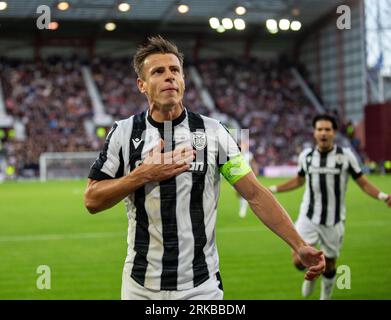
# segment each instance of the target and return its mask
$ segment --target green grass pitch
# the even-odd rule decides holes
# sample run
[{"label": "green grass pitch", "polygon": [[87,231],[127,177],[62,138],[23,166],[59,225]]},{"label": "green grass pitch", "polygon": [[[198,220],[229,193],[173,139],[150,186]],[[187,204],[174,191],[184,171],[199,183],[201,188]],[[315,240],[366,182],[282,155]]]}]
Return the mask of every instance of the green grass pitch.
[{"label": "green grass pitch", "polygon": [[[122,268],[126,253],[127,219],[123,203],[98,215],[89,215],[83,206],[83,194],[85,181],[41,182],[14,183],[0,184],[0,299],[120,299]],[[245,219],[240,219],[237,214],[239,202],[232,188],[224,181],[222,185],[218,216],[217,239],[222,277],[225,291],[225,299],[301,299],[300,290],[303,274],[295,270],[291,263],[289,247],[280,239],[260,223],[250,211]],[[351,289],[334,289],[334,299],[391,299],[391,211],[384,204],[365,195],[351,180],[347,196],[347,217],[344,244],[338,264],[350,266],[351,274]],[[293,218],[296,218],[303,191],[303,187],[295,192],[278,194],[278,198]],[[36,269],[41,265],[48,265],[51,271],[51,290],[37,290],[36,282],[39,276]],[[391,177],[371,176],[370,180],[386,192],[391,192]],[[263,185],[270,185],[285,180],[260,178]],[[319,280],[313,299],[319,298]]]}]

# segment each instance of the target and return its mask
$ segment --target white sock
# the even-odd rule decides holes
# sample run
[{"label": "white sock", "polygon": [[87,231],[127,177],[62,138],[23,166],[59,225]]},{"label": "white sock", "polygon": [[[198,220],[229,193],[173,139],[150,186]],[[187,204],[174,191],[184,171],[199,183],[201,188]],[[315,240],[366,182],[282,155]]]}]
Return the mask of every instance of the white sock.
[{"label": "white sock", "polygon": [[244,198],[241,198],[240,201],[240,209],[239,216],[242,218],[244,218],[246,215],[248,203]]},{"label": "white sock", "polygon": [[304,280],[303,284],[302,285],[302,296],[306,298],[310,296],[313,292],[315,287],[316,280],[308,281],[310,280]]},{"label": "white sock", "polygon": [[322,275],[321,287],[321,291],[320,300],[330,300],[332,294],[335,281],[335,276],[332,278],[327,278],[323,276]]}]

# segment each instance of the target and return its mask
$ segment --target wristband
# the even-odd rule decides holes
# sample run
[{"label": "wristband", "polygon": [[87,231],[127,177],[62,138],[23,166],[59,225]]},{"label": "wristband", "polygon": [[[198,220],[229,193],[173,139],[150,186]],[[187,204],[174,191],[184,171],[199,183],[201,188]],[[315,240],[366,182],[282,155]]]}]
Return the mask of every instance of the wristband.
[{"label": "wristband", "polygon": [[273,185],[269,187],[269,190],[273,193],[277,193],[278,192],[277,187],[276,185]]},{"label": "wristband", "polygon": [[379,192],[377,198],[382,201],[387,201],[389,197],[389,195],[383,192]]}]

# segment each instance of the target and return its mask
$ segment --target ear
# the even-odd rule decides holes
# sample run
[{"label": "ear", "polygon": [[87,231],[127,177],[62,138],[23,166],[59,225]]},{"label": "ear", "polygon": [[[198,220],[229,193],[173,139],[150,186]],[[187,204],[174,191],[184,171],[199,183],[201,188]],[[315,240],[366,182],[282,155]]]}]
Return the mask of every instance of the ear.
[{"label": "ear", "polygon": [[137,78],[137,84],[138,88],[141,93],[145,93],[146,91],[145,80],[144,82],[141,78]]}]

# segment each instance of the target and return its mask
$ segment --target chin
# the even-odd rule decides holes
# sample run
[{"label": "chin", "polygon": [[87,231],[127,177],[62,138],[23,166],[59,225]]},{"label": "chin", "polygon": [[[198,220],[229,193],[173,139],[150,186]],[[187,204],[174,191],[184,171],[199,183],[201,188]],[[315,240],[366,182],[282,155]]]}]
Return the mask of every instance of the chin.
[{"label": "chin", "polygon": [[166,110],[169,110],[174,108],[179,105],[179,102],[175,100],[168,100],[170,101],[166,101],[162,103],[161,104],[162,108]]}]

